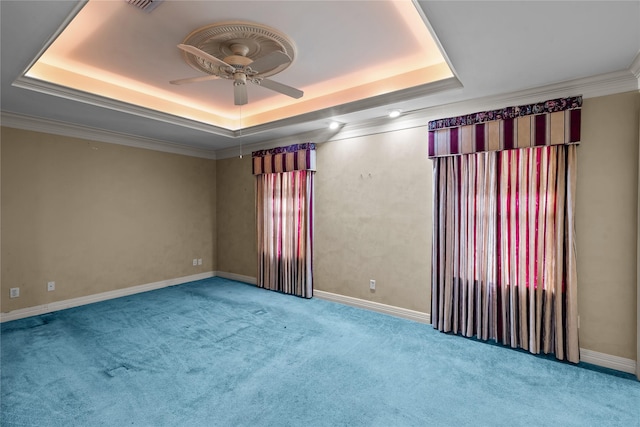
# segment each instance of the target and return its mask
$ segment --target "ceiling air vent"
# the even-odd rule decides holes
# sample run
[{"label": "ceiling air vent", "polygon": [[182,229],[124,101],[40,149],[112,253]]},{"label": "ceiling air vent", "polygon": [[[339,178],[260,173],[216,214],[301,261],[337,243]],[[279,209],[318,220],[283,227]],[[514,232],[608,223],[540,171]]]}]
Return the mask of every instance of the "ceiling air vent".
[{"label": "ceiling air vent", "polygon": [[148,13],[155,9],[163,0],[124,0],[128,3]]}]

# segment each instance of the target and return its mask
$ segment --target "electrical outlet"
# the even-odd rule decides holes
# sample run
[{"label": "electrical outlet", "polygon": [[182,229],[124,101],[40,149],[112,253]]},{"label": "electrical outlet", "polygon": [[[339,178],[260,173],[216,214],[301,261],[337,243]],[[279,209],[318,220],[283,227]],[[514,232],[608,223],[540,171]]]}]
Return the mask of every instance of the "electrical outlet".
[{"label": "electrical outlet", "polygon": [[202,259],[198,259],[197,263],[198,265],[202,265]]},{"label": "electrical outlet", "polygon": [[10,288],[10,298],[16,298],[20,296],[20,289],[18,288]]},{"label": "electrical outlet", "polygon": [[50,291],[54,291],[55,289],[55,281],[49,281],[47,284],[47,290]]},{"label": "electrical outlet", "polygon": [[376,288],[376,281],[372,279],[370,281],[370,290],[375,290]]},{"label": "electrical outlet", "polygon": [[197,264],[197,259],[193,259],[192,264],[194,266],[198,265]]}]

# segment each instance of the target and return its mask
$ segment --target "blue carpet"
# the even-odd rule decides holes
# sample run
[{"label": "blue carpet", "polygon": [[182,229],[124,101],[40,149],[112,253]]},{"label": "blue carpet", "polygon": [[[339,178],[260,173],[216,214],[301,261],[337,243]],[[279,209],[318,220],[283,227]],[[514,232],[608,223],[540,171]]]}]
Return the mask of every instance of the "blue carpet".
[{"label": "blue carpet", "polygon": [[640,382],[627,377],[566,364],[493,345],[440,333],[427,325],[317,299],[304,300],[224,279],[214,278],[6,323],[1,327],[1,426],[492,426],[640,426]]}]

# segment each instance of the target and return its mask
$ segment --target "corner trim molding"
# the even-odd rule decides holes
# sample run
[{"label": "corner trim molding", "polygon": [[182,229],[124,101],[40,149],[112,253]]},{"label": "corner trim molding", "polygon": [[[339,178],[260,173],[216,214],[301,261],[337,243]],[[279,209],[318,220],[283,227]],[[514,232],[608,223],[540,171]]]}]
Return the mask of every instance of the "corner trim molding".
[{"label": "corner trim molding", "polygon": [[580,351],[580,362],[589,363],[595,365],[620,371],[632,374],[635,374],[636,370],[636,361],[629,359],[581,348]]},{"label": "corner trim molding", "polygon": [[314,289],[313,296],[321,299],[365,309],[414,321],[421,323],[431,323],[430,318],[430,314],[380,303],[342,295]]},{"label": "corner trim molding", "polygon": [[16,310],[4,313],[0,313],[0,323],[48,313],[61,310],[98,302],[150,291],[203,279],[210,278],[215,276],[215,272],[208,272],[171,279],[140,285],[74,298]]},{"label": "corner trim molding", "polygon": [[3,127],[7,127],[71,137],[100,142],[117,144],[132,147],[195,157],[211,159],[216,159],[215,151],[204,150],[163,141],[140,137],[84,126],[28,116],[9,112],[2,112],[0,115],[0,121]]}]

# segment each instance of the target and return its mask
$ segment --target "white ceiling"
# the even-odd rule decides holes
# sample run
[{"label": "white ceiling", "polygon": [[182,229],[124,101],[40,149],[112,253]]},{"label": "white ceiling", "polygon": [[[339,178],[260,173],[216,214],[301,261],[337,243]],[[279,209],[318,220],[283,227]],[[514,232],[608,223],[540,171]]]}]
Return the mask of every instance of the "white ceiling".
[{"label": "white ceiling", "polygon": [[[175,45],[197,27],[225,20],[245,20],[269,25],[291,36],[299,50],[292,66],[271,79],[314,93],[321,81],[346,79],[358,87],[371,78],[373,68],[390,69],[399,62],[411,71],[419,61],[429,61],[421,31],[434,34],[456,77],[289,116],[290,117],[236,131],[91,94],[79,92],[22,76],[83,4],[74,1],[0,1],[1,106],[3,123],[26,116],[217,153],[244,145],[305,133],[305,135],[323,134],[330,119],[352,125],[382,118],[392,107],[406,112],[445,109],[448,104],[525,92],[535,88],[562,88],[566,95],[579,95],[595,85],[637,88],[640,60],[640,1],[406,1],[421,16],[423,29],[410,28],[390,10],[395,6],[388,1],[166,1],[148,15],[119,0],[113,0],[108,10],[121,11],[123,7],[133,9],[124,20],[122,14],[114,21],[106,17],[87,31],[83,43],[76,45],[84,57],[90,58],[93,66],[141,82],[134,71],[141,68],[148,77],[145,83],[161,87],[167,96],[192,100],[194,103],[216,102],[217,107],[228,105],[229,115],[242,114],[232,102],[230,82],[215,80],[185,86],[172,86],[167,81],[199,74],[184,62]],[[249,104],[276,109],[289,99],[259,87],[249,86]],[[136,40],[135,46],[124,48],[127,40]],[[141,27],[141,19],[155,26]],[[535,89],[542,96],[546,89]]]},{"label": "white ceiling", "polygon": [[[413,3],[385,1],[367,2],[266,2],[244,1],[235,2],[165,1],[148,14],[122,0],[114,1],[91,1],[85,4],[29,71],[27,77],[46,81],[79,91],[95,94],[231,130],[254,126],[429,83],[453,76]],[[194,44],[192,35],[204,28],[210,35],[212,21],[219,26],[234,27],[232,39],[246,38],[249,46],[258,39],[264,39],[262,29],[266,21],[278,33],[285,32],[299,48],[281,47],[293,60],[290,66],[276,76],[276,80],[305,90],[302,99],[294,99],[249,83],[248,88],[250,102],[241,108],[233,104],[233,84],[225,80],[213,80],[176,86],[169,83],[177,78],[207,75],[201,70],[195,70],[185,62],[186,54],[177,48],[178,43]],[[260,25],[258,36],[251,35],[246,25],[237,25],[240,19]],[[356,31],[347,23],[360,21]],[[300,20],[300,16],[312,16],[314,21]],[[419,78],[406,78],[417,73]],[[240,114],[244,120],[240,127]]]}]

